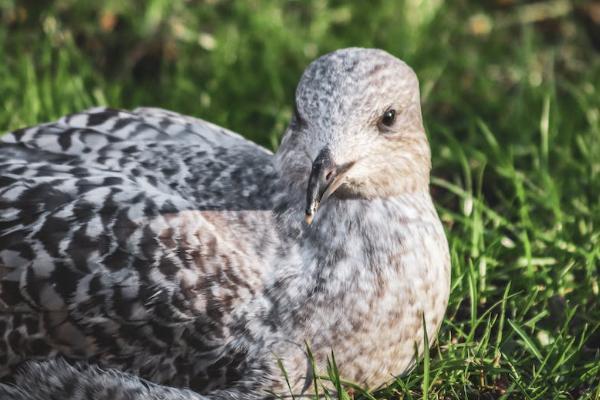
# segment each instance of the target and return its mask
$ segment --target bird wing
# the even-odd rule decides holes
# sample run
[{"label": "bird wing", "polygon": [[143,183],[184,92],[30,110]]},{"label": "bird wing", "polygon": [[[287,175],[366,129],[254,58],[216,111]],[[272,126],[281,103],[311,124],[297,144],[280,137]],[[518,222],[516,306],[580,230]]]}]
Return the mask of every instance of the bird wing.
[{"label": "bird wing", "polygon": [[[59,354],[75,358],[98,358],[134,369],[141,350],[147,354],[167,352],[175,358],[191,347],[196,352],[214,353],[226,339],[225,322],[232,311],[259,290],[268,244],[276,240],[270,220],[275,175],[271,153],[237,135],[206,122],[159,109],[139,109],[132,112],[102,108],[74,114],[57,121],[9,133],[0,140],[0,376],[25,359],[50,357]],[[141,375],[152,377],[157,371]]]},{"label": "bird wing", "polygon": [[163,386],[141,379],[137,376],[128,374],[112,369],[105,370],[94,366],[81,363],[73,365],[59,359],[47,361],[27,363],[25,367],[21,368],[16,379],[16,385],[0,384],[0,398],[15,400],[41,400],[54,399],[77,400],[206,400],[208,398],[187,389]]}]

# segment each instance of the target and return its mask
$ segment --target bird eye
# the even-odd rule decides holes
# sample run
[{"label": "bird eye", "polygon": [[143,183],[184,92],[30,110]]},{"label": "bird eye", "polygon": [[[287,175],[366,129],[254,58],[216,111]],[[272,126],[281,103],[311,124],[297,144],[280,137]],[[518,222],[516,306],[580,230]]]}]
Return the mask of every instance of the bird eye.
[{"label": "bird eye", "polygon": [[381,119],[381,124],[387,127],[391,127],[395,122],[396,118],[396,111],[393,109],[389,109],[384,112],[384,113]]}]

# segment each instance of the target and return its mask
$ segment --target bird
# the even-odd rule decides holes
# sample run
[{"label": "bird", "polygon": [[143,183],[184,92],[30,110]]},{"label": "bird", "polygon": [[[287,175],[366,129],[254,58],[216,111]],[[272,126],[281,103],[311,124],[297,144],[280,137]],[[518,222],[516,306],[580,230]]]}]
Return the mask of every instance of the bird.
[{"label": "bird", "polygon": [[434,340],[446,312],[450,288],[451,263],[445,231],[430,194],[431,152],[422,117],[418,77],[406,63],[381,49],[345,48],[321,56],[307,66],[296,88],[293,114],[275,153],[207,121],[157,108],[140,108],[130,111],[99,107],[68,115],[56,121],[10,132],[0,138],[0,380],[0,398],[23,399],[259,399],[285,393],[312,394],[315,376],[333,357],[342,378],[374,389],[409,371]]}]

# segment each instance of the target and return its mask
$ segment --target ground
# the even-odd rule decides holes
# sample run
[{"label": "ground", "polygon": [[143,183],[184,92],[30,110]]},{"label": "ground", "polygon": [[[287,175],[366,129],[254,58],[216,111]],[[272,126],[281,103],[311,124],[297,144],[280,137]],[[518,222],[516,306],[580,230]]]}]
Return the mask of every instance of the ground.
[{"label": "ground", "polygon": [[[452,292],[448,312],[436,345],[411,374],[376,392],[350,385],[338,395],[372,398],[573,399],[600,399],[600,316],[599,295],[600,245],[600,7],[592,2],[491,0],[484,2],[425,0],[355,2],[347,5],[339,1],[195,1],[173,0],[79,2],[75,0],[35,1],[0,0],[0,132],[39,123],[97,104],[128,108],[140,105],[158,106],[211,120],[275,149],[292,111],[293,90],[307,62],[324,52],[345,46],[381,47],[410,63],[420,77],[424,116],[433,151],[433,193],[448,234],[453,264]],[[334,367],[328,377],[337,380]]]}]

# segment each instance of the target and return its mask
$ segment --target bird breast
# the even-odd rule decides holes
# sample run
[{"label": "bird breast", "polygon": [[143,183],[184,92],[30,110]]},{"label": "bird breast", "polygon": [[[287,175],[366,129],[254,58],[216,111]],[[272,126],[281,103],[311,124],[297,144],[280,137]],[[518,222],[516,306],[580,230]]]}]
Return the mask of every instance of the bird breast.
[{"label": "bird breast", "polygon": [[325,365],[333,350],[341,375],[347,379],[372,387],[376,387],[405,372],[415,363],[415,344],[420,356],[423,352],[423,319],[431,345],[444,316],[449,294],[450,263],[447,243],[443,228],[428,194],[422,194],[417,201],[413,198],[398,199],[382,208],[363,211],[361,218],[345,229],[343,236],[333,235],[326,243],[327,251],[317,248],[317,261],[308,272],[314,276],[315,287],[301,309],[297,311],[296,319],[306,322],[299,341],[309,343],[319,365]]}]

